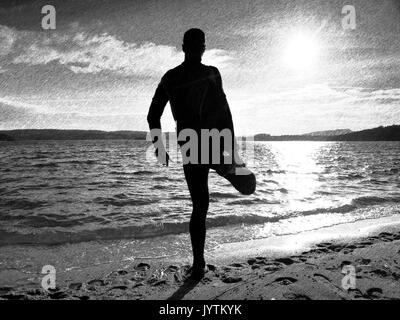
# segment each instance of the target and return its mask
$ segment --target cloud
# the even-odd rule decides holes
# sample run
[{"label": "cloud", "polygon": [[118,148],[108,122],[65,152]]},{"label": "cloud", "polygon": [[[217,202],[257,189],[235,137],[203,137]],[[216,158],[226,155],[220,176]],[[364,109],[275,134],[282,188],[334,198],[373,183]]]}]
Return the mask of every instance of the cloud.
[{"label": "cloud", "polygon": [[0,57],[8,55],[11,51],[16,39],[16,34],[12,29],[5,26],[0,25]]},{"label": "cloud", "polygon": [[[54,62],[64,65],[74,73],[90,73],[94,74],[104,71],[108,71],[123,75],[132,76],[159,76],[168,69],[178,64],[182,61],[183,55],[175,47],[164,45],[157,45],[150,42],[142,44],[129,43],[116,38],[116,37],[105,33],[100,35],[90,36],[84,33],[78,33],[72,36],[60,36],[36,41],[28,47],[24,49],[22,53],[13,59],[13,63],[17,64],[21,63],[31,65],[45,65]],[[217,49],[208,50],[205,56],[205,60],[218,65],[227,65],[232,59],[226,51]]]},{"label": "cloud", "polygon": [[142,115],[133,113],[129,114],[88,114],[73,112],[48,112],[25,103],[0,98],[0,129],[4,130],[21,129],[46,129],[91,129],[112,131],[119,130],[133,130],[137,129],[133,124],[142,128],[147,128],[146,118]]},{"label": "cloud", "polygon": [[[273,134],[289,134],[341,128],[349,128],[355,130],[396,123],[400,122],[400,89],[376,89],[356,87],[330,87],[326,85],[318,85],[276,93],[237,91],[228,96],[231,105],[236,127],[239,134],[252,134],[260,132],[265,132]],[[10,98],[0,98],[0,129],[29,128],[99,129],[104,130],[148,130],[145,115],[146,110],[129,108],[136,103],[116,103],[112,98],[107,105],[95,102],[91,105],[86,106],[83,102],[73,101],[77,105],[73,107],[56,100],[44,104]],[[173,130],[174,126],[168,127],[168,122],[163,123],[163,128]],[[114,104],[120,107],[113,108]]]},{"label": "cloud", "polygon": [[372,89],[364,89],[360,88],[358,89],[354,89],[350,91],[353,96],[352,102],[357,103],[368,103],[376,105],[377,104],[395,104],[400,105],[400,89],[377,89],[379,90]]},{"label": "cloud", "polygon": [[29,127],[35,128],[37,124],[36,120],[38,116],[46,119],[46,112],[45,108],[36,106],[4,97],[0,97],[0,129],[30,128]]},{"label": "cloud", "polygon": [[9,104],[6,104],[2,102],[0,102],[0,124],[2,127],[8,123],[13,122],[16,120],[18,120],[26,118],[31,113],[28,109],[22,108],[17,107]]},{"label": "cloud", "polygon": [[[342,109],[357,105],[364,106],[390,104],[400,106],[400,89],[380,89],[356,87],[332,87],[326,84],[320,85],[310,85],[295,89],[268,93],[257,91],[239,91],[235,92],[231,95],[238,104],[244,106],[243,110],[251,110],[256,106],[260,106],[261,109],[265,106],[273,106],[293,108],[300,106],[314,106],[322,110],[322,107],[328,105],[336,106]],[[318,110],[314,111],[319,114]]]},{"label": "cloud", "polygon": [[340,102],[349,104],[365,102],[369,102],[373,103],[380,102],[396,102],[400,103],[400,89],[392,88],[394,89],[381,89],[357,87],[332,87],[325,84],[323,85],[314,85],[286,92],[283,94],[275,95],[275,98],[280,99],[281,97],[284,101],[291,102],[295,101],[310,102],[314,102],[318,103],[322,101],[332,103],[336,103]]},{"label": "cloud", "polygon": [[370,128],[382,125],[391,125],[400,122],[400,89],[380,89],[356,87],[331,87],[327,85],[313,85],[302,88],[272,93],[259,92],[237,91],[230,96],[231,105],[237,131],[243,134],[251,134],[255,132],[265,132],[273,134],[284,134],[305,133],[311,131],[345,128],[356,130]]}]

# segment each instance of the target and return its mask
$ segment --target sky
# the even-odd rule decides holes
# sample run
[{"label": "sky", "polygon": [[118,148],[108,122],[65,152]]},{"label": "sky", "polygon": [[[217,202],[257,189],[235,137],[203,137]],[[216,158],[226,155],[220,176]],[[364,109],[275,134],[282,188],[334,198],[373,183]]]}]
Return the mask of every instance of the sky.
[{"label": "sky", "polygon": [[[224,89],[230,105],[237,134],[295,134],[334,129],[347,129],[358,130],[384,125],[400,124],[400,0],[234,0],[158,0],[56,0],[52,1],[2,0],[0,6],[0,129],[45,128],[115,130],[147,130],[146,115],[155,89],[163,74],[183,61],[181,46],[183,34],[188,28],[197,27],[205,30],[207,50],[202,63],[216,66],[222,74]],[[42,7],[48,3],[56,8],[56,30],[42,29]],[[356,25],[354,30],[344,29],[342,8],[347,4],[355,7]],[[168,105],[162,119],[163,129],[170,131],[175,127]]]}]

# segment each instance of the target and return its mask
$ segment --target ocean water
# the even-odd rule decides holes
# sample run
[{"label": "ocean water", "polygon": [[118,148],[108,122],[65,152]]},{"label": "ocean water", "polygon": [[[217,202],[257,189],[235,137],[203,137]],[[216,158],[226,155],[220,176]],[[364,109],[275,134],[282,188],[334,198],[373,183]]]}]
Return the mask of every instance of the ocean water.
[{"label": "ocean water", "polygon": [[[155,164],[146,141],[58,141],[0,142],[0,285],[40,285],[42,277],[41,268],[50,264],[57,269],[57,281],[71,281],[76,276],[99,273],[103,275],[118,268],[127,268],[137,261],[160,259],[190,263],[191,249],[188,231],[191,205],[180,162],[175,161],[167,168]],[[226,181],[214,173],[210,173],[210,205],[206,246],[207,261],[218,258],[225,245],[253,239],[262,239],[277,235],[289,235],[311,230],[323,231],[325,227],[364,220],[373,225],[375,218],[396,219],[400,214],[400,142],[253,142],[254,158],[248,164],[255,173],[258,181],[257,192],[251,196],[242,196]]]},{"label": "ocean water", "polygon": [[[42,245],[84,242],[102,240],[129,239],[135,240],[187,233],[191,209],[189,196],[180,163],[173,162],[167,169],[147,160],[146,155],[149,145],[146,141],[97,140],[93,141],[57,141],[1,142],[0,150],[0,246],[21,244]],[[214,228],[215,242],[241,241],[278,234],[288,234],[336,224],[397,214],[400,203],[400,142],[254,142],[255,158],[250,167],[256,174],[258,182],[257,191],[253,196],[242,196],[222,178],[214,173],[210,173],[210,209],[207,222],[210,229]],[[237,232],[227,232],[234,227]]]}]

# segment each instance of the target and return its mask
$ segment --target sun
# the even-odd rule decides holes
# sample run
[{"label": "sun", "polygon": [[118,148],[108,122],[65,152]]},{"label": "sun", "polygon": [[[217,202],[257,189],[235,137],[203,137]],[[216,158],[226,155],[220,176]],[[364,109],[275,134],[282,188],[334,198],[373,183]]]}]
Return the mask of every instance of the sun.
[{"label": "sun", "polygon": [[283,54],[283,63],[288,67],[295,70],[306,71],[311,71],[317,64],[320,53],[320,46],[318,40],[315,35],[304,32],[298,32],[293,34],[288,38]]}]

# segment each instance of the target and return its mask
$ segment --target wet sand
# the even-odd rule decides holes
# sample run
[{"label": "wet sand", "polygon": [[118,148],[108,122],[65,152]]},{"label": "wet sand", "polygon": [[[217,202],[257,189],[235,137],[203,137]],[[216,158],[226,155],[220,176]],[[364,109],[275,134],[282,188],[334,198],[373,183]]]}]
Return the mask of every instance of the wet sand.
[{"label": "wet sand", "polygon": [[[47,292],[40,288],[7,286],[0,288],[0,299],[91,299],[176,300],[185,299],[192,300],[229,299],[238,300],[303,299],[400,299],[400,231],[376,233],[364,238],[351,241],[335,241],[319,243],[309,250],[298,254],[271,258],[261,256],[241,259],[237,258],[235,262],[208,265],[209,270],[201,282],[184,280],[188,265],[169,265],[164,262],[155,263],[139,262],[126,269],[116,270],[103,277],[95,277],[89,272],[84,280],[76,281]],[[355,288],[347,289],[343,287],[346,266],[354,267],[356,273]]]}]

